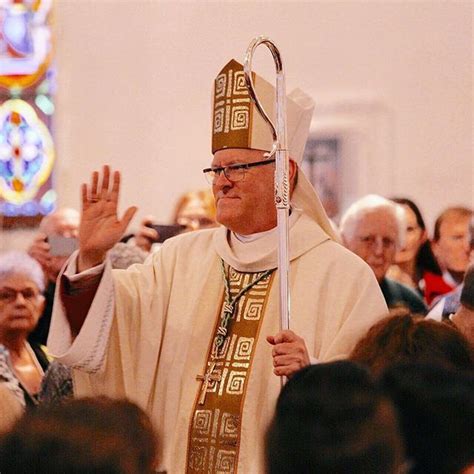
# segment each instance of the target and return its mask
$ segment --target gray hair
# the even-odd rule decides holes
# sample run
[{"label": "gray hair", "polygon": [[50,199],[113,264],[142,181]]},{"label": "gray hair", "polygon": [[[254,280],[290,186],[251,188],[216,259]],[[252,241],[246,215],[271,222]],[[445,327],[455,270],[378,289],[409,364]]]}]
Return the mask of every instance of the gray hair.
[{"label": "gray hair", "polygon": [[381,196],[373,194],[369,194],[354,202],[346,211],[343,215],[340,222],[340,232],[343,238],[349,238],[353,236],[357,222],[364,216],[374,210],[384,209],[395,218],[398,230],[397,237],[397,249],[402,248],[405,242],[406,230],[406,216],[403,207]]},{"label": "gray hair", "polygon": [[140,248],[136,246],[124,243],[118,243],[106,254],[111,262],[112,268],[117,269],[126,269],[133,264],[140,263],[144,262],[148,255],[145,251]]},{"label": "gray hair", "polygon": [[56,210],[52,213],[48,215],[44,216],[40,223],[39,227],[39,231],[49,235],[50,234],[61,234],[61,229],[62,225],[67,224],[71,226],[79,226],[80,220],[80,213],[76,209],[64,207]]},{"label": "gray hair", "polygon": [[26,276],[33,281],[42,293],[45,289],[45,279],[43,271],[39,263],[25,252],[23,251],[10,251],[0,255],[0,280],[8,278],[11,276],[20,274]]}]

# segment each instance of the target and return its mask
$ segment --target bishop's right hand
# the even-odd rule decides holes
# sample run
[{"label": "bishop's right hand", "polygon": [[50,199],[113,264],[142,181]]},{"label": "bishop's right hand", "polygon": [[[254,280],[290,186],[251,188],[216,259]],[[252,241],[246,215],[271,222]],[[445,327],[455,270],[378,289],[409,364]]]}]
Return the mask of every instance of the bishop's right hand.
[{"label": "bishop's right hand", "polygon": [[78,269],[79,273],[103,262],[107,253],[121,238],[137,210],[136,206],[128,208],[122,218],[118,220],[117,211],[120,183],[120,172],[115,171],[111,180],[111,173],[110,166],[103,166],[102,177],[98,171],[93,172],[90,186],[82,183],[82,212],[79,230],[79,248]]}]

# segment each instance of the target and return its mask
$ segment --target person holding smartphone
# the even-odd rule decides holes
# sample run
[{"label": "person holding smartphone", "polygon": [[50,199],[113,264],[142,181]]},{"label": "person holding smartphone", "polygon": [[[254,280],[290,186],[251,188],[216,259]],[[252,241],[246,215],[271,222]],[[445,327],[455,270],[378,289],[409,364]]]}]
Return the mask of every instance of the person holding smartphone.
[{"label": "person holding smartphone", "polygon": [[216,208],[214,198],[210,189],[200,189],[202,190],[192,191],[182,194],[179,198],[175,207],[173,215],[172,224],[168,225],[162,225],[156,224],[156,220],[152,215],[147,216],[141,221],[139,229],[135,236],[135,244],[147,252],[153,251],[159,248],[164,241],[174,236],[185,232],[214,227],[218,225],[216,221]]},{"label": "person holding smartphone", "polygon": [[45,300],[45,304],[43,312],[35,329],[29,336],[30,341],[46,345],[49,330],[57,277],[62,267],[70,255],[77,247],[77,238],[79,225],[80,215],[76,209],[63,207],[44,217],[40,223],[38,231],[31,244],[28,250],[28,254],[40,263],[45,276],[45,288],[44,292]]}]

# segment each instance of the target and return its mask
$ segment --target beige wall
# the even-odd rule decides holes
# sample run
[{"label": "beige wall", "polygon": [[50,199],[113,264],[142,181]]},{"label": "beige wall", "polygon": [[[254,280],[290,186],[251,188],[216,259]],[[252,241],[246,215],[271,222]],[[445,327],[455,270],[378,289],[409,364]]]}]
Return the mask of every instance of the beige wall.
[{"label": "beige wall", "polygon": [[[79,185],[93,169],[106,162],[123,171],[122,205],[139,205],[139,216],[152,212],[161,220],[168,220],[175,200],[182,191],[207,186],[199,170],[210,163],[210,93],[213,77],[231,56],[242,61],[248,42],[258,34],[267,34],[280,46],[287,72],[287,89],[298,86],[312,94],[317,102],[314,129],[346,127],[355,137],[357,148],[344,155],[357,169],[345,179],[350,198],[369,192],[405,195],[417,200],[430,224],[440,209],[451,204],[473,205],[472,2],[363,1],[335,2],[170,2],[135,0],[57,0],[55,13],[57,44],[58,86],[56,128],[58,156],[56,183],[62,205],[79,206]],[[268,51],[260,49],[253,63],[271,79],[273,68]]]}]

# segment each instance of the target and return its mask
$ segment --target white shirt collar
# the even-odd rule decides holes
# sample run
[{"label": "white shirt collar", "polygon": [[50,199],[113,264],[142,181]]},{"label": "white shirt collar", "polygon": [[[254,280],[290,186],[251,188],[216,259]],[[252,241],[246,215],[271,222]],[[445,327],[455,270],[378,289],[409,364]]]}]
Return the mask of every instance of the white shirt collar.
[{"label": "white shirt collar", "polygon": [[245,243],[251,242],[255,241],[276,231],[276,227],[272,228],[272,229],[265,231],[248,235],[245,235],[234,233],[235,236],[240,242]]},{"label": "white shirt collar", "polygon": [[[278,231],[278,226],[275,227],[266,231],[261,232],[247,235],[239,234],[232,232],[236,239],[243,243],[253,242]],[[290,227],[293,225],[297,218],[297,212],[293,212],[293,207],[290,211],[289,222]]]}]

